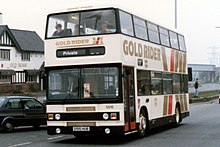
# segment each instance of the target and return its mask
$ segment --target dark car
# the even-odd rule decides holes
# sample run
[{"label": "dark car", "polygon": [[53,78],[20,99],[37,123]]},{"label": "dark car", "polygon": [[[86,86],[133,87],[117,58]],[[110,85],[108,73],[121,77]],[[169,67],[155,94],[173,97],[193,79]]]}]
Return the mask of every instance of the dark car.
[{"label": "dark car", "polygon": [[0,96],[0,130],[5,131],[3,132],[8,132],[13,131],[14,127],[21,126],[29,126],[38,127],[41,125],[46,125],[46,108],[44,104],[43,104],[33,97],[21,96]]}]

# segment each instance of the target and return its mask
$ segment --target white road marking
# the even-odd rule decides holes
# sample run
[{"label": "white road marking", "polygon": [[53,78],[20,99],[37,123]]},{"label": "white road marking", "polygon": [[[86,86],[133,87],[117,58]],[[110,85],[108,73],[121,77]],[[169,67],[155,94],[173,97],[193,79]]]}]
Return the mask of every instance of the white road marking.
[{"label": "white road marking", "polygon": [[27,142],[25,143],[17,144],[9,146],[10,147],[15,147],[27,145],[33,143],[31,142]]},{"label": "white road marking", "polygon": [[47,138],[47,140],[51,140],[61,138],[64,136],[57,136],[55,137]]}]

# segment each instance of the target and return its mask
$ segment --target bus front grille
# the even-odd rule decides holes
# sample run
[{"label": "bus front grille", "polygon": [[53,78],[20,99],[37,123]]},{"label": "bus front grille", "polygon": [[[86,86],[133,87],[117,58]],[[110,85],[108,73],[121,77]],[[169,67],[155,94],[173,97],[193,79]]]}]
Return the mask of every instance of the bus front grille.
[{"label": "bus front grille", "polygon": [[94,112],[96,110],[95,107],[67,107],[66,110],[67,112],[71,111],[75,111],[73,112],[78,111],[93,111]]},{"label": "bus front grille", "polygon": [[96,122],[67,122],[67,126],[96,126]]}]

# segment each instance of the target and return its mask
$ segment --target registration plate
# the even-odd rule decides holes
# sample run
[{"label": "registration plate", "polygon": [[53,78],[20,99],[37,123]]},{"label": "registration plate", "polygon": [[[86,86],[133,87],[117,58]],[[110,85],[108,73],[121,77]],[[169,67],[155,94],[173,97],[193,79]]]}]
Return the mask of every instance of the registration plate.
[{"label": "registration plate", "polygon": [[90,131],[90,127],[73,127],[73,131]]}]

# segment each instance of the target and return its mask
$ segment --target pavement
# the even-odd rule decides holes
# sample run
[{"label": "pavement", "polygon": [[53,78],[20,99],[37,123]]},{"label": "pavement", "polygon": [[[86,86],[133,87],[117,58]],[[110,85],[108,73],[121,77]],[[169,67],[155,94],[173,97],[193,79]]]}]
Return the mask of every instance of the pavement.
[{"label": "pavement", "polygon": [[217,99],[220,97],[217,95],[212,95],[214,96],[205,97],[191,98],[190,98],[189,102],[191,103],[204,102],[205,102]]}]

